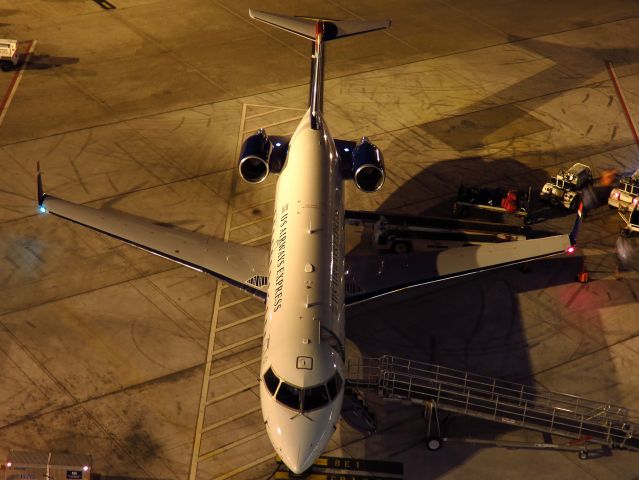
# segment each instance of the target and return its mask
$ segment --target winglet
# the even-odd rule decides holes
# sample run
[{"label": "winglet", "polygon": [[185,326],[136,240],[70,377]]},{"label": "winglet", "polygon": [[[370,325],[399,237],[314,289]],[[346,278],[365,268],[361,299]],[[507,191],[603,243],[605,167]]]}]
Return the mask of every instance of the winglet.
[{"label": "winglet", "polygon": [[37,194],[38,208],[40,213],[46,213],[46,208],[43,203],[46,197],[46,195],[43,190],[42,176],[41,173],[39,161],[35,164],[37,165]]},{"label": "winglet", "polygon": [[570,242],[572,247],[574,252],[574,247],[576,244],[579,228],[583,220],[583,202],[580,202],[577,210],[577,214],[574,225],[569,235]]}]

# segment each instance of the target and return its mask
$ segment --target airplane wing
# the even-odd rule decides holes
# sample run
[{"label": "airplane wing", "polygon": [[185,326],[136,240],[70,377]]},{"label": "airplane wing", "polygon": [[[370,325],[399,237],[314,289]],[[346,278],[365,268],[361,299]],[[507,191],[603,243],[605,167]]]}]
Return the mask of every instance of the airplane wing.
[{"label": "airplane wing", "polygon": [[430,251],[402,254],[346,255],[346,305],[349,306],[402,290],[441,281],[560,254],[574,252],[578,230],[582,217],[582,205],[580,205],[575,223],[570,234],[552,236],[527,240],[469,246]]},{"label": "airplane wing", "polygon": [[201,272],[206,273],[231,284],[263,300],[266,298],[268,271],[268,251],[258,248],[234,244],[176,227],[158,223],[136,216],[112,210],[91,208],[48,195],[43,192],[41,176],[38,170],[38,200],[40,213],[49,213],[100,232],[144,250]]}]

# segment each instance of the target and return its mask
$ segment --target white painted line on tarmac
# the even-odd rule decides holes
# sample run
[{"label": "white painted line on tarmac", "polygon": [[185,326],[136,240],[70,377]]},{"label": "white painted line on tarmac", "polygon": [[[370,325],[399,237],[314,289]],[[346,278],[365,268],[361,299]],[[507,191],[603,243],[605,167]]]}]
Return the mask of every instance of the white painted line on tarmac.
[{"label": "white painted line on tarmac", "polygon": [[35,40],[31,40],[25,57],[20,67],[14,74],[8,89],[0,102],[0,125],[1,125],[19,84],[27,64],[35,48],[37,41]]}]

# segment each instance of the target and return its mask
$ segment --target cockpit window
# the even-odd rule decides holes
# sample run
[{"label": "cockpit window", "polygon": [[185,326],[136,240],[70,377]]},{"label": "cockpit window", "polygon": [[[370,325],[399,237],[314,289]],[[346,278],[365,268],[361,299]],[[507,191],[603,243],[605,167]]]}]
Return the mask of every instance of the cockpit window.
[{"label": "cockpit window", "polygon": [[327,383],[305,388],[298,388],[283,381],[269,368],[264,375],[264,383],[269,392],[274,396],[277,401],[292,409],[304,412],[324,407],[340,394],[343,384],[343,380],[337,371],[334,375]]},{"label": "cockpit window", "polygon": [[298,410],[300,409],[300,393],[301,389],[292,386],[284,382],[282,382],[280,387],[277,393],[276,399],[283,404],[293,409]]},{"label": "cockpit window", "polygon": [[328,391],[332,400],[334,398],[339,394],[343,382],[338,372],[331,378],[327,384]]},{"label": "cockpit window", "polygon": [[275,393],[279,384],[279,380],[277,376],[273,372],[270,367],[264,375],[264,381],[267,388],[271,395],[275,395]]},{"label": "cockpit window", "polygon": [[303,411],[307,411],[312,410],[323,407],[329,403],[330,399],[327,391],[325,385],[320,385],[314,387],[303,389],[303,398],[302,407]]}]

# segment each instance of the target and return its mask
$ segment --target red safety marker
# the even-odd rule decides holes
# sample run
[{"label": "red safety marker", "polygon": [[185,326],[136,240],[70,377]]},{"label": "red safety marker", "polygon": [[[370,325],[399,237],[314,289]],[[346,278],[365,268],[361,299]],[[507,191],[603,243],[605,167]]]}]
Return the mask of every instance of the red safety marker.
[{"label": "red safety marker", "polygon": [[35,48],[37,40],[31,40],[29,44],[25,58],[19,68],[14,74],[9,85],[9,87],[0,101],[0,125],[1,125],[12,100],[14,96],[27,64]]},{"label": "red safety marker", "polygon": [[605,61],[612,82],[626,118],[628,124],[634,137],[635,142],[639,147],[639,136],[636,125],[633,119],[629,109],[624,95],[617,77],[613,66],[611,62]]}]

